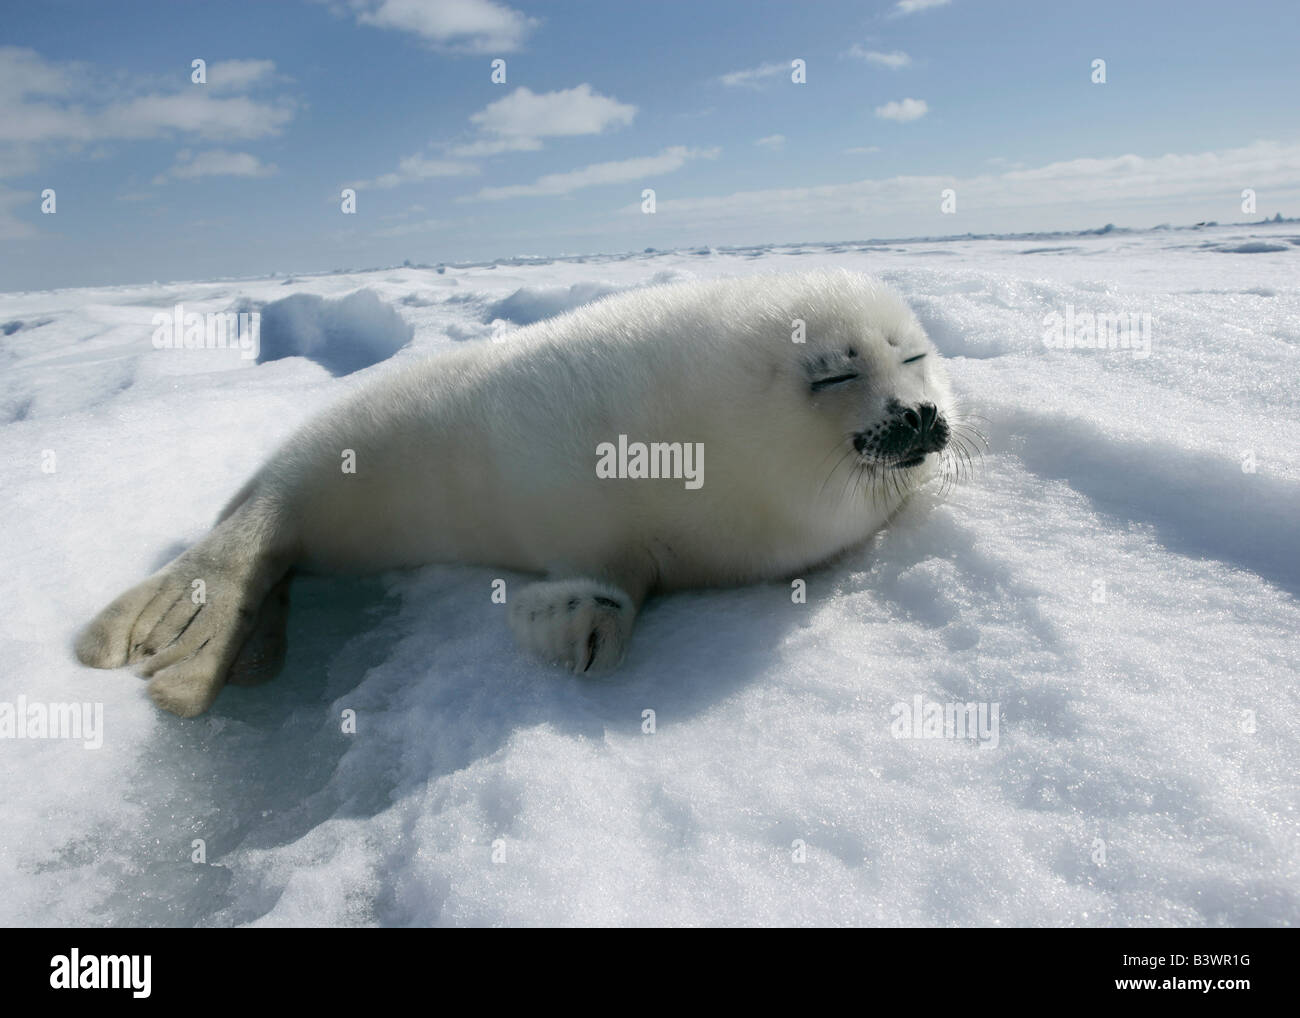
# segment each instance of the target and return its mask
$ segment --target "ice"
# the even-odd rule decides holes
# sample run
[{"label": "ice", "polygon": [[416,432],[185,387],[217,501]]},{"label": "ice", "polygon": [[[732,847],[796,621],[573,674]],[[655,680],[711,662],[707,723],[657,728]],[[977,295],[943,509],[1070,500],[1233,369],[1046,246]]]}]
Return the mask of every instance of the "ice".
[{"label": "ice", "polygon": [[553,287],[547,288],[523,287],[502,300],[495,302],[487,312],[489,321],[501,320],[517,325],[526,325],[553,316],[611,294],[619,292],[620,288],[600,283],[585,282],[566,287]]},{"label": "ice", "polygon": [[[565,287],[521,287],[503,299],[495,302],[486,310],[485,319],[489,323],[498,321],[522,326],[555,316],[606,296],[633,288],[610,283],[584,281]],[[645,281],[645,285],[657,285],[687,279],[689,275],[673,271],[658,272]]]},{"label": "ice", "polygon": [[395,309],[383,303],[374,291],[363,289],[337,300],[326,299],[313,294],[294,294],[261,306],[259,363],[300,355],[315,361],[335,375],[348,374],[386,359],[410,342],[414,330]]},{"label": "ice", "polygon": [[[107,732],[101,750],[62,740],[0,739],[0,921],[7,925],[478,924],[1294,925],[1299,921],[1300,531],[1300,288],[1293,223],[1258,226],[686,251],[293,277],[1,295],[0,362],[0,555],[0,701],[102,701]],[[386,364],[476,342],[611,291],[670,279],[811,268],[827,264],[874,272],[903,292],[950,361],[961,401],[989,436],[977,473],[946,496],[923,491],[876,541],[807,576],[807,604],[794,604],[786,583],[675,595],[648,604],[622,671],[592,682],[539,665],[515,649],[490,586],[499,569],[437,566],[362,580],[311,576],[295,581],[287,671],[269,686],[225,690],[210,715],[188,722],[157,712],[131,673],[85,670],[70,655],[72,635],[104,602],[204,533],[223,502],[296,425]],[[227,351],[154,350],[149,317],[178,303],[200,312],[262,306],[263,364]],[[1002,714],[996,749],[965,740],[893,738],[891,708],[916,696],[935,702],[998,702]],[[1150,314],[1151,351],[1045,348],[1043,318],[1070,305],[1076,314]],[[356,734],[342,732],[344,710],[356,711]]]}]

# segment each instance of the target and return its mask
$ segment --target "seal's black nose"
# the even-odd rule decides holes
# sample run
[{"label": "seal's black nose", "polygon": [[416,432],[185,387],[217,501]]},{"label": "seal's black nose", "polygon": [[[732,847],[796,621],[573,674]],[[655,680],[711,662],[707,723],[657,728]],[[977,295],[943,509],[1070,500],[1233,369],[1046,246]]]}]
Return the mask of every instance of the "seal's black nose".
[{"label": "seal's black nose", "polygon": [[879,425],[870,432],[855,435],[854,445],[859,453],[873,452],[880,459],[895,461],[894,465],[911,466],[920,463],[926,455],[942,451],[948,443],[950,435],[949,425],[933,403],[921,402],[909,407],[894,399],[886,406],[890,416],[883,425]]},{"label": "seal's black nose", "polygon": [[925,439],[933,429],[938,416],[937,408],[933,403],[924,402],[918,404],[913,408],[906,408],[901,415],[904,423],[914,431],[921,440]]},{"label": "seal's black nose", "polygon": [[941,416],[933,403],[923,402],[904,412],[903,419],[906,426],[910,427],[913,440],[917,447],[927,452],[939,452],[945,448],[949,440],[950,430],[946,420]]}]

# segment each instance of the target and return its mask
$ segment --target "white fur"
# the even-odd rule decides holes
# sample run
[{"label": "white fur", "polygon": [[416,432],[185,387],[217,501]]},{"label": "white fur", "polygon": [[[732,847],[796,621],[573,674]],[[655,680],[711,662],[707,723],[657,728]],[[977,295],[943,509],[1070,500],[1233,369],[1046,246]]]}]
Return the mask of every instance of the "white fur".
[{"label": "white fur", "polygon": [[[884,416],[887,401],[930,401],[946,412],[952,397],[937,354],[904,302],[877,282],[845,271],[695,282],[626,292],[520,330],[505,342],[473,346],[383,375],[294,435],[234,498],[207,539],[107,608],[82,635],[77,650],[83,662],[106,668],[137,661],[155,675],[149,690],[159,704],[185,716],[205,710],[247,646],[265,596],[294,563],[323,570],[373,570],[435,562],[471,562],[548,575],[550,582],[510,593],[511,625],[526,647],[582,671],[613,667],[623,656],[635,613],[649,592],[777,578],[821,561],[874,533],[932,466],[896,471],[887,483],[863,484],[847,440]],[[632,441],[703,443],[704,486],[692,491],[679,479],[601,479],[596,476],[597,446],[624,434]],[[834,356],[853,346],[862,381],[813,394],[804,364],[819,354]],[[192,579],[205,578],[210,603],[195,615],[185,604]],[[343,450],[355,451],[356,474],[341,471]],[[806,343],[792,342],[795,319],[805,322]],[[921,351],[930,356],[911,366],[900,361]]]}]

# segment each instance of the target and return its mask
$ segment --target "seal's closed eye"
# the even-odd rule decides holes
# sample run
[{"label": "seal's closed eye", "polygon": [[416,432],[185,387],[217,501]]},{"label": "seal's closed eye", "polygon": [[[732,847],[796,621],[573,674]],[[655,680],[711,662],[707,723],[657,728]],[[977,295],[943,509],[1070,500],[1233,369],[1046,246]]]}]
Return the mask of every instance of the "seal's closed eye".
[{"label": "seal's closed eye", "polygon": [[812,381],[811,387],[813,392],[818,392],[826,388],[854,380],[861,376],[855,372],[842,374]]}]

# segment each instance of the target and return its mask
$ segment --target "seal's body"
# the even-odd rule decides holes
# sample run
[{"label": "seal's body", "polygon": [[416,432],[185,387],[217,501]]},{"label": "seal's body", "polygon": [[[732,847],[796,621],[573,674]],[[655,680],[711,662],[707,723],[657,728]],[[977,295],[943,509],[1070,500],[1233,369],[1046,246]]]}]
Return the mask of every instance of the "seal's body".
[{"label": "seal's body", "polygon": [[[623,293],[518,331],[502,343],[485,343],[382,375],[295,434],[238,493],[207,538],[107,607],[79,637],[78,657],[97,668],[139,663],[157,704],[187,717],[207,709],[224,681],[267,670],[282,650],[285,576],[293,566],[332,571],[377,570],[442,561],[490,564],[550,577],[508,596],[511,625],[523,644],[580,672],[608,669],[621,659],[636,611],[650,591],[732,584],[788,575],[854,545],[878,529],[912,489],[932,474],[950,438],[951,392],[937,354],[902,301],[871,279],[843,271],[678,284]],[[204,599],[194,604],[194,580],[203,580]]]}]

